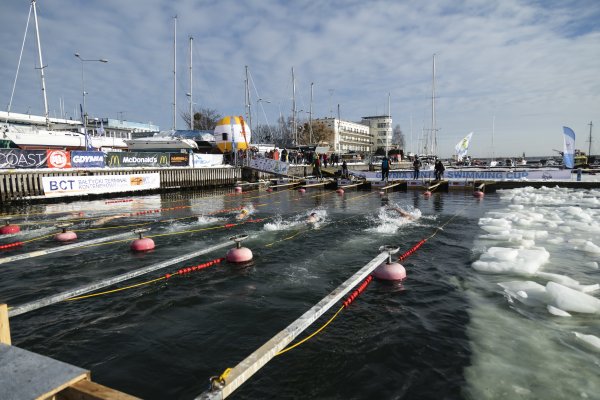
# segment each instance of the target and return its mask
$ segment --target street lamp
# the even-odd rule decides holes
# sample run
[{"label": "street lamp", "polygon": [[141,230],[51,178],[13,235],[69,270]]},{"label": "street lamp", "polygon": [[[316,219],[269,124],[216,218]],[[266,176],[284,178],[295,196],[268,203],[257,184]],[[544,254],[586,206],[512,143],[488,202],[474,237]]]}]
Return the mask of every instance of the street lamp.
[{"label": "street lamp", "polygon": [[81,62],[82,89],[83,103],[83,110],[82,108],[83,113],[82,117],[84,124],[84,132],[87,136],[87,118],[86,109],[85,94],[86,96],[84,81],[84,62],[95,62],[108,63],[108,60],[104,59],[85,59],[81,57],[79,53],[74,53],[75,57],[79,59]]},{"label": "street lamp", "polygon": [[[260,98],[258,98],[256,102],[257,110],[257,115],[259,114],[258,111],[259,104],[260,106],[261,107],[266,120],[266,114],[264,110],[264,107],[259,103],[271,103],[271,101],[266,99]],[[259,134],[258,133],[258,128],[257,131],[257,135],[256,139],[257,143],[261,143],[261,139]],[[270,128],[268,124],[268,121],[265,122],[267,122],[267,127],[269,130],[270,132]],[[259,125],[258,122],[258,116],[257,118],[257,129]],[[252,131],[252,127],[250,127],[251,129]]]}]

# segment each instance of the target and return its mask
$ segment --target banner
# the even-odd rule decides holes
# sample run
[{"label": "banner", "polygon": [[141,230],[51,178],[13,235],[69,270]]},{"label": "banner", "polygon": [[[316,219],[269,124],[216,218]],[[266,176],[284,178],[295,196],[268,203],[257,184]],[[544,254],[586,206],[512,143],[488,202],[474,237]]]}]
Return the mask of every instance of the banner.
[{"label": "banner", "polygon": [[189,154],[185,153],[169,153],[169,162],[170,166],[185,167],[189,166],[189,160],[190,162]]},{"label": "banner", "polygon": [[[499,181],[525,180],[542,181],[571,180],[571,170],[531,170],[509,171],[479,170],[456,170],[446,169],[443,178],[450,181],[455,180],[476,180]],[[396,170],[389,172],[389,180],[413,180],[413,170]],[[349,171],[349,174],[372,181],[381,181],[381,171],[372,172],[366,171]],[[433,170],[421,170],[419,176],[419,180],[427,180],[436,178]]]},{"label": "banner", "polygon": [[71,164],[70,153],[69,151],[61,150],[47,150],[47,168],[71,168]]},{"label": "banner", "polygon": [[568,168],[574,168],[574,155],[575,139],[575,135],[574,131],[570,128],[563,126],[564,138],[564,144],[563,161],[564,165]]},{"label": "banner", "polygon": [[471,132],[456,145],[455,148],[456,153],[457,157],[457,161],[462,161],[463,157],[465,157],[468,151],[469,146],[471,138],[472,138],[473,132]]},{"label": "banner", "polygon": [[72,168],[79,168],[96,167],[101,168],[105,167],[105,153],[98,151],[71,151],[71,164]]},{"label": "banner", "polygon": [[160,173],[150,173],[148,174],[108,175],[86,176],[70,176],[42,177],[42,181],[45,197],[54,197],[93,194],[135,191],[160,188]]},{"label": "banner", "polygon": [[223,165],[223,154],[204,154],[192,153],[192,167],[204,167],[216,165]]},{"label": "banner", "polygon": [[289,164],[282,161],[265,158],[254,158],[256,159],[251,159],[250,163],[250,167],[256,169],[266,172],[269,172],[288,175]]},{"label": "banner", "polygon": [[8,169],[25,168],[46,168],[47,150],[31,150],[9,149],[2,149],[0,152],[0,168]]},{"label": "banner", "polygon": [[135,167],[169,167],[169,153],[138,152],[109,152],[107,155],[107,159],[106,163],[108,167],[116,168]]}]

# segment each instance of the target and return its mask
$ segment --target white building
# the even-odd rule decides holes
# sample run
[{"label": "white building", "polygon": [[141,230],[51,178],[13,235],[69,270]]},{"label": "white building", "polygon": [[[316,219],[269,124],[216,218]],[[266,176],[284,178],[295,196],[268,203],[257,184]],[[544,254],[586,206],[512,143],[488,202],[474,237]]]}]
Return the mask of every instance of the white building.
[{"label": "white building", "polygon": [[324,118],[320,119],[316,119],[313,124],[322,126],[330,129],[333,133],[333,137],[329,143],[331,151],[338,153],[347,153],[351,151],[355,152],[368,153],[372,152],[373,140],[369,126],[364,124],[341,120],[336,118]]},{"label": "white building", "polygon": [[392,118],[388,115],[383,116],[373,116],[363,117],[361,123],[369,126],[371,135],[373,136],[373,152],[378,148],[389,149],[391,145],[393,133],[392,128]]}]

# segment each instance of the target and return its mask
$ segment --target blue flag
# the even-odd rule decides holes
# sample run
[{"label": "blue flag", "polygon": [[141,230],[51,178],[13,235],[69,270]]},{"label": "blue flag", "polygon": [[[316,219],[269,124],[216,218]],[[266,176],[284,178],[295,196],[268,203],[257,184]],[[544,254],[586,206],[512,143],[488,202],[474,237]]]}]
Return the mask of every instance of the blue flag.
[{"label": "blue flag", "polygon": [[574,131],[570,128],[563,126],[564,138],[564,144],[563,161],[564,165],[568,168],[574,168],[574,155],[575,139],[575,135]]}]

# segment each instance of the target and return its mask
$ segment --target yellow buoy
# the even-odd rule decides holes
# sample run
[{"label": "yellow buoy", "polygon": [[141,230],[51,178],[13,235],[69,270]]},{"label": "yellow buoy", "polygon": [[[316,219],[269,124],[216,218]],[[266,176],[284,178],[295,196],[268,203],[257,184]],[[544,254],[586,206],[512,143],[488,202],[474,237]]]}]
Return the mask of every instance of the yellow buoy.
[{"label": "yellow buoy", "polygon": [[217,124],[214,130],[215,141],[218,148],[223,152],[235,150],[245,150],[249,148],[251,141],[251,132],[249,127],[241,116],[226,116],[217,122]]}]

